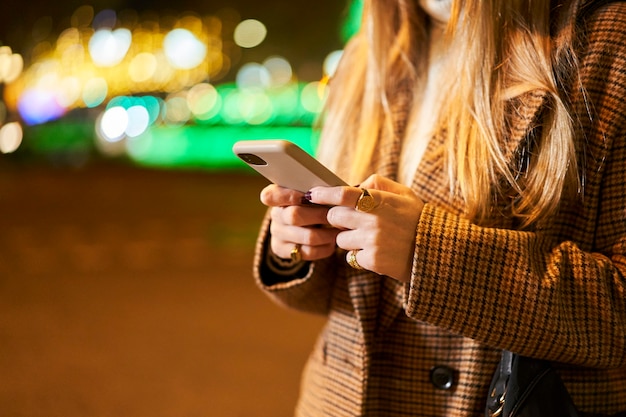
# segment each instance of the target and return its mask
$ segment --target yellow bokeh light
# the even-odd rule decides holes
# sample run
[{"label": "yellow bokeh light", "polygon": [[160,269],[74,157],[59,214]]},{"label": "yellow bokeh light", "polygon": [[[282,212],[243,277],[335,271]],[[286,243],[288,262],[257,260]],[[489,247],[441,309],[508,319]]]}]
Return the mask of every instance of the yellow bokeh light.
[{"label": "yellow bokeh light", "polygon": [[132,81],[137,82],[144,82],[149,80],[156,74],[158,63],[156,57],[152,53],[144,52],[135,56],[129,64],[129,75]]},{"label": "yellow bokeh light", "polygon": [[18,54],[13,53],[10,47],[4,46],[0,48],[0,83],[10,83],[16,80],[22,72],[24,64],[22,56]]},{"label": "yellow bokeh light", "polygon": [[71,25],[76,28],[85,27],[90,25],[94,17],[94,10],[92,6],[84,5],[77,8],[71,17]]},{"label": "yellow bokeh light", "polygon": [[191,112],[188,105],[187,100],[184,93],[177,94],[171,95],[165,100],[165,106],[166,110],[165,115],[165,120],[168,124],[179,125],[184,124],[189,120],[191,116]]},{"label": "yellow bokeh light", "polygon": [[73,77],[69,76],[62,79],[59,85],[59,92],[57,95],[57,100],[60,105],[66,108],[72,107],[81,97],[81,92],[82,86],[80,81],[77,77]]},{"label": "yellow bokeh light", "polygon": [[16,122],[8,123],[0,128],[0,152],[5,154],[14,152],[18,149],[22,142],[23,136],[23,132],[22,128],[20,124]]},{"label": "yellow bokeh light", "polygon": [[234,39],[237,45],[244,48],[252,48],[257,46],[263,42],[267,34],[267,29],[263,23],[255,19],[248,19],[239,23],[236,27],[234,33]]},{"label": "yellow bokeh light", "polygon": [[207,83],[200,83],[190,89],[187,95],[188,106],[195,116],[203,116],[211,113],[217,103],[219,97],[216,88]]},{"label": "yellow bokeh light", "polygon": [[78,29],[74,28],[68,28],[61,33],[57,39],[56,46],[56,51],[62,54],[65,49],[81,43],[81,35]]},{"label": "yellow bokeh light", "polygon": [[176,24],[176,28],[183,28],[190,31],[192,33],[197,36],[202,34],[204,27],[202,19],[198,16],[194,14],[187,14],[179,19]]},{"label": "yellow bokeh light", "polygon": [[311,82],[306,85],[303,89],[301,93],[301,103],[304,108],[311,113],[315,113],[321,111],[323,104],[325,96],[326,89],[324,84],[320,82]]},{"label": "yellow bokeh light", "polygon": [[[177,125],[192,122],[247,124],[288,123],[304,111],[297,99],[310,112],[318,111],[324,96],[325,83],[310,85],[300,92],[300,85],[288,60],[278,56],[268,56],[261,65],[242,62],[245,56],[243,48],[252,48],[264,42],[268,31],[263,23],[254,19],[242,20],[237,10],[225,8],[210,16],[202,16],[189,12],[179,16],[146,12],[103,10],[95,14],[92,6],[80,6],[69,19],[70,25],[52,42],[42,35],[32,36],[35,46],[29,53],[30,67],[24,70],[21,56],[10,53],[10,49],[0,47],[0,83],[5,82],[4,99],[9,112],[18,111],[27,124],[46,123],[75,108],[83,107],[92,108],[102,106],[116,97],[149,94],[160,99],[162,111],[155,116],[149,111],[150,126],[160,117],[160,122]],[[149,129],[145,125],[146,113],[143,108],[138,107],[126,114],[134,124],[122,135],[114,129],[122,123],[122,112],[107,113],[100,119],[98,131],[103,143],[124,142],[129,138],[149,135]],[[230,94],[216,83],[227,76],[232,81],[232,71],[240,68]],[[35,102],[40,97],[56,111],[57,115],[40,114]],[[50,23],[43,22],[38,30],[42,34],[49,32]],[[32,107],[32,115],[24,110]],[[12,85],[6,82],[14,77]]]},{"label": "yellow bokeh light", "polygon": [[[79,106],[84,104],[89,107],[99,105],[105,98],[120,94],[131,94],[149,91],[177,92],[204,81],[221,77],[230,69],[230,58],[224,55],[222,35],[223,23],[219,16],[201,17],[190,12],[178,18],[172,15],[160,16],[154,13],[145,13],[141,16],[128,12],[118,14],[110,10],[100,12],[95,16],[92,6],[84,6],[77,9],[71,17],[71,27],[62,31],[54,45],[44,41],[38,43],[33,50],[31,67],[21,74],[20,91],[35,88],[54,89],[53,84],[66,77],[76,77],[82,82],[83,90],[77,95],[84,99],[73,104]],[[94,78],[106,80],[106,88],[86,90],[88,81]],[[61,100],[67,105],[76,95],[73,89],[71,97],[66,94]],[[0,58],[0,75],[7,62],[8,58]],[[16,61],[22,57],[11,57]],[[18,64],[10,68],[19,68]]]}]

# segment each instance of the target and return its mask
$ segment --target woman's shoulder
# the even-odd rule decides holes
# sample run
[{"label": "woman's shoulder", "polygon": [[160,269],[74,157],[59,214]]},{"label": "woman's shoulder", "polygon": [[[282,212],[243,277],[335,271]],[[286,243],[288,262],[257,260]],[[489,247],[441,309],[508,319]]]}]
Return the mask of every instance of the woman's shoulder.
[{"label": "woman's shoulder", "polygon": [[607,50],[615,57],[626,55],[626,0],[588,0],[582,2],[582,5],[577,16],[577,20],[579,33],[578,37],[582,44],[587,46],[588,51],[596,53],[600,50]]},{"label": "woman's shoulder", "polygon": [[626,12],[626,0],[582,0],[577,15],[577,21],[584,23],[589,23],[590,21],[605,20],[613,16],[623,16]]}]

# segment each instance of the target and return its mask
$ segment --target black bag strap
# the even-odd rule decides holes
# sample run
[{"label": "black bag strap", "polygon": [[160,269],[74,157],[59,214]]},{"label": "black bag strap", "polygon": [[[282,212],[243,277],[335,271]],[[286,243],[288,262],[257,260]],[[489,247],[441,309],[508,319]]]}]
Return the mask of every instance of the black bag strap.
[{"label": "black bag strap", "polygon": [[486,417],[496,417],[502,415],[505,401],[505,395],[512,369],[512,363],[513,355],[511,351],[504,350],[501,355],[501,359],[491,382],[489,395],[487,401],[487,408]]}]

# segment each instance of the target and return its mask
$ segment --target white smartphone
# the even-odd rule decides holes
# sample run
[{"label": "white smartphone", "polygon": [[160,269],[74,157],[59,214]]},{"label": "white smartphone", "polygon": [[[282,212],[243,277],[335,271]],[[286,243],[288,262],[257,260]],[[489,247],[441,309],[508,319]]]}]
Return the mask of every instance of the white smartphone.
[{"label": "white smartphone", "polygon": [[234,144],[233,151],[238,157],[274,184],[299,191],[305,192],[316,186],[341,186],[348,185],[335,174],[297,145],[289,141],[276,139],[278,140],[250,140],[240,141]]}]

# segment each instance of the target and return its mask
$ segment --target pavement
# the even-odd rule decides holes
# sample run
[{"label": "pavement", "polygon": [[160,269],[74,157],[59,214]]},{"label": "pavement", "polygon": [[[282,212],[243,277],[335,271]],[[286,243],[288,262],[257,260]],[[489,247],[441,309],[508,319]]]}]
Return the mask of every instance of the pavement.
[{"label": "pavement", "polygon": [[155,170],[118,163],[91,163],[79,169],[24,162],[10,164],[0,159],[0,417],[285,417],[293,415],[302,368],[323,319],[277,307],[255,287],[251,274],[252,253],[259,224],[265,210],[257,198],[266,181],[252,173],[233,173]]}]

